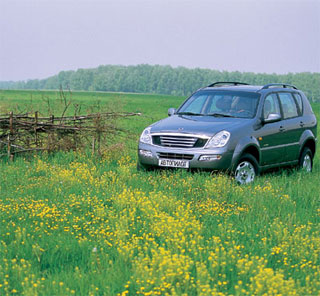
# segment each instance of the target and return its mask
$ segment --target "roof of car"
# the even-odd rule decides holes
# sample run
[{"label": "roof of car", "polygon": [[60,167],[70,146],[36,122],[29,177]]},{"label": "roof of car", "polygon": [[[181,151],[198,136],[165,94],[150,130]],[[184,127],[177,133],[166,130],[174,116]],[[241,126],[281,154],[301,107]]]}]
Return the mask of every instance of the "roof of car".
[{"label": "roof of car", "polygon": [[205,90],[226,90],[243,91],[248,91],[252,92],[253,91],[258,91],[262,89],[262,86],[252,85],[236,85],[238,86],[232,85],[223,85],[225,86],[213,87],[206,87],[202,89]]},{"label": "roof of car", "polygon": [[280,90],[278,89],[285,90],[299,90],[293,85],[282,83],[272,83],[261,86],[257,85],[250,85],[245,83],[239,82],[216,82],[206,87],[202,88],[202,90],[214,90],[212,89],[219,90],[231,90],[242,91],[257,92],[270,89],[274,90],[275,89]]}]

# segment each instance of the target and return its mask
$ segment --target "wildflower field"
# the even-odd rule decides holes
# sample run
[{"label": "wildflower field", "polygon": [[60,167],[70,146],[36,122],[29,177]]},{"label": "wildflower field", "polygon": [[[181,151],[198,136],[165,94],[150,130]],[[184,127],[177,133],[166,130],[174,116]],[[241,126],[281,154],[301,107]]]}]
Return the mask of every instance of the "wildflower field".
[{"label": "wildflower field", "polygon": [[[130,131],[131,137],[121,145],[114,145],[104,151],[101,157],[91,155],[90,151],[27,155],[17,157],[12,161],[2,158],[0,165],[0,295],[320,295],[320,152],[316,156],[313,173],[307,174],[292,169],[267,173],[259,177],[252,185],[238,186],[228,175],[180,170],[141,172],[136,169],[136,157],[137,141],[140,133],[147,124],[166,116],[168,107],[177,107],[185,98],[168,96],[90,93],[73,93],[74,100],[89,107],[99,99],[99,104],[119,105],[124,111],[142,112],[144,116],[123,120],[120,124]],[[14,108],[33,107],[46,111],[44,100],[50,96],[52,105],[57,99],[56,92],[0,91],[0,114]],[[319,120],[320,104],[313,106]]]}]

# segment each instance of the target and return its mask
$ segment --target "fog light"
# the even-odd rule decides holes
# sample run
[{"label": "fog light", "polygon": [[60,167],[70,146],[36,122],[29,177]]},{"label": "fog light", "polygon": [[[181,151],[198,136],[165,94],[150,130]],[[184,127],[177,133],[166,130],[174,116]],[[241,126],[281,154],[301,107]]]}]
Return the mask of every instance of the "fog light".
[{"label": "fog light", "polygon": [[201,155],[199,159],[199,161],[210,161],[217,160],[221,159],[221,155]]},{"label": "fog light", "polygon": [[147,157],[152,157],[152,152],[147,150],[144,150],[140,149],[139,152],[140,155]]}]

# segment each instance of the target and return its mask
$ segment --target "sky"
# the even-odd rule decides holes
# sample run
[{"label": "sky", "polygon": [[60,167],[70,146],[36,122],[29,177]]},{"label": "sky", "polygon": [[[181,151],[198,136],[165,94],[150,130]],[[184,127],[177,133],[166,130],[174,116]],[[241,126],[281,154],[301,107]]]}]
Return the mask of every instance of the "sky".
[{"label": "sky", "polygon": [[302,72],[320,72],[320,0],[159,0],[0,0],[0,81],[36,79],[42,79],[59,73],[64,70],[75,70],[79,68],[92,68],[102,65],[111,64],[120,65],[155,64],[231,71],[280,74]]}]

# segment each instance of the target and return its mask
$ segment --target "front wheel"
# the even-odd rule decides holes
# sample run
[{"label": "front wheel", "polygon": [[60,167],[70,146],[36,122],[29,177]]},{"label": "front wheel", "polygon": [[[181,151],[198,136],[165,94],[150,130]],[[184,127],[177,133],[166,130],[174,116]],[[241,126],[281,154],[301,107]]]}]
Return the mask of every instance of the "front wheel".
[{"label": "front wheel", "polygon": [[138,161],[137,164],[137,171],[149,171],[153,168],[151,166],[143,164]]},{"label": "front wheel", "polygon": [[312,171],[313,163],[313,155],[310,149],[306,147],[305,147],[302,152],[299,159],[299,168],[303,170],[303,171],[310,172]]},{"label": "front wheel", "polygon": [[259,171],[259,166],[257,160],[250,154],[244,154],[240,159],[234,171],[234,177],[237,182],[241,185],[244,184],[248,184],[254,181],[255,177],[258,175]]}]

